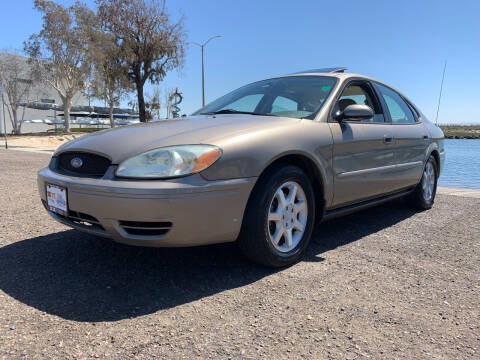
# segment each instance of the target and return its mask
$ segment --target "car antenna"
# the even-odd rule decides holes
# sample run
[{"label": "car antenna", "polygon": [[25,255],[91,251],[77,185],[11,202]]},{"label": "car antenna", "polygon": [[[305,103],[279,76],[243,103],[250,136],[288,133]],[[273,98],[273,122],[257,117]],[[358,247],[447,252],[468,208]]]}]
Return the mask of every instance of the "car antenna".
[{"label": "car antenna", "polygon": [[436,116],[435,120],[435,124],[438,125],[438,118],[440,105],[442,93],[444,81],[446,68],[447,64],[447,61],[445,61],[442,78],[440,90],[438,102]]}]

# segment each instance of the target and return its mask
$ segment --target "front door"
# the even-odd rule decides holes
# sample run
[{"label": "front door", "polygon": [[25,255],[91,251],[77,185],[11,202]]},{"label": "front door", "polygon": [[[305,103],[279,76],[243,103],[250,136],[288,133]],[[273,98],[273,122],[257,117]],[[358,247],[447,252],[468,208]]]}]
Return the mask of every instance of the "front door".
[{"label": "front door", "polygon": [[338,207],[376,197],[388,191],[390,177],[388,175],[395,166],[392,127],[383,112],[381,104],[369,82],[365,81],[353,81],[344,88],[333,109],[332,114],[344,110],[348,105],[357,104],[367,105],[371,107],[375,114],[371,119],[360,121],[345,121],[339,122],[334,120],[329,122],[333,137],[333,152],[334,192],[333,207]]}]

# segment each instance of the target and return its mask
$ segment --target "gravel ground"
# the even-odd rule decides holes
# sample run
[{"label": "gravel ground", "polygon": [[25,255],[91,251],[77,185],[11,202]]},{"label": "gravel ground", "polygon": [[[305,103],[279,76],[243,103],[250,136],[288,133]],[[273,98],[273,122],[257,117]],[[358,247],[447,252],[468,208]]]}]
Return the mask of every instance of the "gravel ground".
[{"label": "gravel ground", "polygon": [[153,249],[128,247],[68,229],[48,218],[38,199],[35,177],[36,170],[48,163],[49,156],[42,154],[0,150],[0,278],[0,359],[23,358],[110,358],[121,359],[162,357],[173,358],[313,358],[358,359],[362,358],[447,359],[480,358],[480,199],[443,195],[439,195],[433,210],[420,213],[411,212],[401,200],[319,225],[304,261],[279,271],[261,268],[247,262],[232,244],[186,249]]}]

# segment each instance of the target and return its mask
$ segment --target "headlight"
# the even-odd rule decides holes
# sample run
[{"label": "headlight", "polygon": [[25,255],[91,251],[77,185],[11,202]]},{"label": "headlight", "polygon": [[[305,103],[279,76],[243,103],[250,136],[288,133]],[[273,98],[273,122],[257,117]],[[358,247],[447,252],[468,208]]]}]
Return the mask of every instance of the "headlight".
[{"label": "headlight", "polygon": [[123,161],[119,166],[116,172],[117,177],[136,178],[169,178],[187,175],[199,172],[211,166],[222,154],[221,149],[215,146],[209,145],[183,145],[177,146],[165,147],[151,150]]}]

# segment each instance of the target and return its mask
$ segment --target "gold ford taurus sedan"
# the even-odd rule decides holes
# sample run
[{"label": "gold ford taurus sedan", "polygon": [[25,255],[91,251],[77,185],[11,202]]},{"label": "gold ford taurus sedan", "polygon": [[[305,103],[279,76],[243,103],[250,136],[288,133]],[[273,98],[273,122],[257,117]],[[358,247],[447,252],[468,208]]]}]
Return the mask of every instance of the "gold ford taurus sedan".
[{"label": "gold ford taurus sedan", "polygon": [[38,173],[38,184],[41,198],[49,214],[61,223],[89,233],[110,238],[123,243],[142,246],[170,247],[190,246],[236,241],[246,256],[256,262],[270,266],[283,266],[298,260],[308,245],[316,222],[404,196],[416,209],[429,209],[433,205],[438,177],[444,161],[445,152],[442,131],[428,120],[406,97],[382,82],[363,76],[345,73],[343,67],[307,71],[252,83],[221,97],[187,118],[149,123],[102,131],[67,142],[55,152],[48,167]]}]

